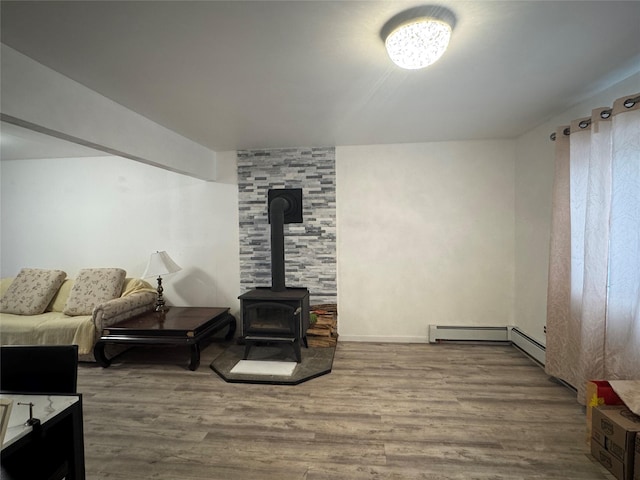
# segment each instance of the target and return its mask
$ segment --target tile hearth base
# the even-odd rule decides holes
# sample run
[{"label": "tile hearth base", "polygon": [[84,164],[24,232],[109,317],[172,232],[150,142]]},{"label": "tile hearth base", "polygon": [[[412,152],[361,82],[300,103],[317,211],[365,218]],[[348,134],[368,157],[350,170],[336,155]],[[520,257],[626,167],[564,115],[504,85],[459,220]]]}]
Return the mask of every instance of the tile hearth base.
[{"label": "tile hearth base", "polygon": [[[233,345],[220,355],[210,364],[210,368],[226,381],[232,383],[272,384],[291,385],[296,385],[331,372],[336,347],[302,348],[302,361],[290,376],[262,375],[237,374],[231,373],[231,369],[244,357],[244,345]],[[282,361],[294,361],[290,350],[272,346],[257,346],[251,349],[249,360]]]}]

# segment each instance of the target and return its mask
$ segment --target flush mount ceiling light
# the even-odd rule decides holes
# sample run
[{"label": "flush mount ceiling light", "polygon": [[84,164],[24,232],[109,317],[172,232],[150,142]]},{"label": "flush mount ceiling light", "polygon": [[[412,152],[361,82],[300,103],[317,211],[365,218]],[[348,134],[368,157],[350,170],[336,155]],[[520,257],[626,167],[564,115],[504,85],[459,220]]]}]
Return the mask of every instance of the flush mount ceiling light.
[{"label": "flush mount ceiling light", "polygon": [[410,9],[400,13],[389,20],[384,26],[381,32],[381,36],[384,41],[390,59],[397,65],[406,69],[419,69],[430,65],[437,61],[444,53],[448,45],[455,22],[455,17],[452,12],[443,7],[424,6]]}]

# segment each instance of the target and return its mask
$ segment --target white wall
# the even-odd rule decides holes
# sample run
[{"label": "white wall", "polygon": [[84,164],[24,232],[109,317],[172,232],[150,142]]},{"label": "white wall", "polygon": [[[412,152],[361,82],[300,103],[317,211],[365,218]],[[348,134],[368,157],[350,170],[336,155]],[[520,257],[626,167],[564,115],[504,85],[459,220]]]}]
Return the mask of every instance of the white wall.
[{"label": "white wall", "polygon": [[546,322],[546,309],[552,192],[554,169],[554,142],[550,141],[549,136],[559,126],[568,125],[571,120],[591,115],[592,109],[611,106],[616,98],[640,92],[640,74],[636,74],[596,94],[518,138],[516,143],[517,147],[515,178],[515,230],[516,244],[515,249],[516,269],[515,292],[515,325],[541,343],[545,343],[544,326]]},{"label": "white wall", "polygon": [[514,294],[514,171],[515,141],[470,141],[417,144],[341,147],[336,150],[337,186],[338,291],[339,332],[343,340],[406,341],[426,342],[429,324],[452,325],[501,326],[512,323]]},{"label": "white wall", "polygon": [[229,306],[237,315],[239,290],[237,186],[230,182],[226,184],[208,182],[118,157],[105,157],[2,161],[0,165],[1,177],[1,207],[2,219],[0,269],[3,277],[16,275],[21,267],[60,268],[73,278],[82,267],[120,267],[126,269],[129,276],[141,276],[150,254],[156,250],[166,250],[184,270],[166,277],[164,284],[168,304],[194,306]]}]

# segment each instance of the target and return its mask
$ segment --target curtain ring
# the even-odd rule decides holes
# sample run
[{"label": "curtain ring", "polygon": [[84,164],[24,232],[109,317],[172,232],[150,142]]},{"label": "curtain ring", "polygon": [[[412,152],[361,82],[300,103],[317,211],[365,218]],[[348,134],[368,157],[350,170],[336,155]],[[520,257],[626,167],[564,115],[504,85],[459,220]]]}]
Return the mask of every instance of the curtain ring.
[{"label": "curtain ring", "polygon": [[623,105],[627,108],[632,108],[639,100],[640,102],[640,96],[633,98],[629,98],[625,100]]},{"label": "curtain ring", "polygon": [[[563,130],[563,135],[568,136],[570,135],[570,127],[568,127]],[[552,132],[549,137],[551,141],[556,141],[556,132]]]},{"label": "curtain ring", "polygon": [[591,123],[591,122],[590,118],[589,120],[584,120],[578,123],[579,128],[584,129],[588,127]]},{"label": "curtain ring", "polygon": [[604,119],[608,119],[611,115],[612,113],[612,109],[605,109],[607,110],[603,110],[600,114],[600,117]]}]

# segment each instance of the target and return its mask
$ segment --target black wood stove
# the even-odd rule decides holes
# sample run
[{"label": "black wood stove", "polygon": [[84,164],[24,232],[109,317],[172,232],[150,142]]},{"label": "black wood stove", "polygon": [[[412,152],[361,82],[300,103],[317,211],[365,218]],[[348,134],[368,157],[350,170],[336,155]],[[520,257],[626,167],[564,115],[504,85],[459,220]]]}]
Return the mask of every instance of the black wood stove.
[{"label": "black wood stove", "polygon": [[306,331],[309,327],[309,292],[307,288],[286,288],[285,282],[284,239],[284,223],[302,223],[302,189],[273,189],[268,191],[268,203],[269,221],[271,225],[271,263],[272,287],[259,287],[240,296],[245,347],[244,359],[247,359],[252,346],[259,343],[289,343],[293,348],[297,362],[301,363],[301,342],[307,347]]}]

